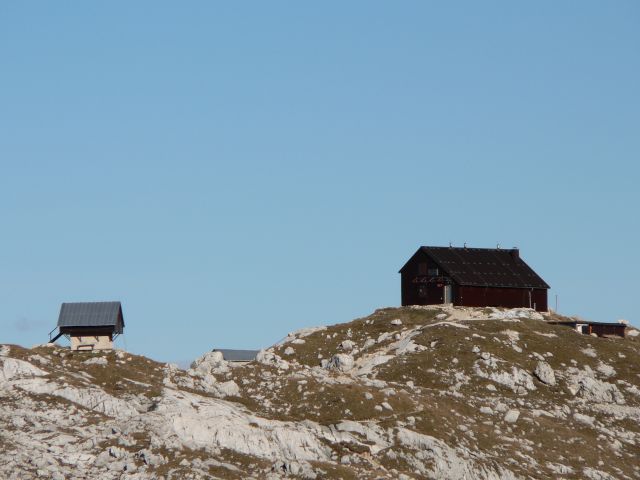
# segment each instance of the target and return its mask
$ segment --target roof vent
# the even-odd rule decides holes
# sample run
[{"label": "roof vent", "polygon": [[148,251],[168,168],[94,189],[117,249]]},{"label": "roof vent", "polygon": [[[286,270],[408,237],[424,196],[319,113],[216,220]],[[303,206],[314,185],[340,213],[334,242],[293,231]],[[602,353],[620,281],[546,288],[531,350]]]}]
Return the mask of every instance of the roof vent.
[{"label": "roof vent", "polygon": [[513,259],[518,259],[519,257],[519,250],[517,247],[513,247],[510,252]]}]

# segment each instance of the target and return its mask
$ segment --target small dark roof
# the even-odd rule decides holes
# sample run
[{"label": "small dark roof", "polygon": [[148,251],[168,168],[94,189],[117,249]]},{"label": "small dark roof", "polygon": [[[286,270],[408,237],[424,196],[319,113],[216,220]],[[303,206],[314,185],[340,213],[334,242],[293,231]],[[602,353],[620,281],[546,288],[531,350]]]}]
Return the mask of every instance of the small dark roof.
[{"label": "small dark roof", "polygon": [[617,322],[603,322],[584,320],[569,320],[567,321],[547,322],[551,324],[562,325],[568,325],[575,326],[579,324],[582,325],[603,326],[620,327],[625,328],[629,325]]},{"label": "small dark roof", "polygon": [[[528,288],[536,288],[549,289],[549,285],[528,266],[520,257],[518,249],[498,249],[421,246],[416,253],[423,252],[430,258],[459,285],[495,287]],[[409,261],[401,270],[408,266]]]},{"label": "small dark roof", "polygon": [[71,303],[62,303],[58,321],[58,327],[97,327],[114,326],[121,334],[121,330],[124,325],[124,321],[120,302],[115,301],[113,302],[93,302]]},{"label": "small dark roof", "polygon": [[260,350],[244,350],[222,349],[214,349],[213,351],[222,353],[224,360],[229,361],[253,361],[256,357]]}]

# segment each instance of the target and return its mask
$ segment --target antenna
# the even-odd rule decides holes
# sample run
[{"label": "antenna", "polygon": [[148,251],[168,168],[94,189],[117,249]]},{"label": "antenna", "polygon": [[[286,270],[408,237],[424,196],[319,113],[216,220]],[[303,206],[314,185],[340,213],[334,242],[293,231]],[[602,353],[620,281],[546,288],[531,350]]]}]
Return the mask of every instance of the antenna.
[{"label": "antenna", "polygon": [[464,243],[464,247],[466,250],[467,246],[467,244],[465,241]]},{"label": "antenna", "polygon": [[449,248],[452,248],[452,243],[453,242],[449,241]]}]

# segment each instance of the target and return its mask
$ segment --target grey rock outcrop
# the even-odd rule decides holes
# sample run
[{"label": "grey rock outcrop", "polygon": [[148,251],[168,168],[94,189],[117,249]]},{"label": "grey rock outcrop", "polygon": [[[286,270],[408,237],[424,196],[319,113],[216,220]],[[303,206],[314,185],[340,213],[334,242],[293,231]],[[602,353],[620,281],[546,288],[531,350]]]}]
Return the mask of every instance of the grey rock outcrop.
[{"label": "grey rock outcrop", "polygon": [[550,386],[556,386],[556,381],[555,374],[553,368],[545,361],[538,361],[538,362],[534,370],[534,375],[543,383]]},{"label": "grey rock outcrop", "polygon": [[573,379],[569,386],[569,390],[575,395],[587,401],[601,403],[612,403],[621,405],[625,403],[625,398],[616,385],[606,382],[598,380],[589,376],[586,375]]},{"label": "grey rock outcrop", "polygon": [[352,356],[348,354],[337,354],[332,356],[327,365],[326,368],[346,372],[352,369],[354,365],[354,360]]}]

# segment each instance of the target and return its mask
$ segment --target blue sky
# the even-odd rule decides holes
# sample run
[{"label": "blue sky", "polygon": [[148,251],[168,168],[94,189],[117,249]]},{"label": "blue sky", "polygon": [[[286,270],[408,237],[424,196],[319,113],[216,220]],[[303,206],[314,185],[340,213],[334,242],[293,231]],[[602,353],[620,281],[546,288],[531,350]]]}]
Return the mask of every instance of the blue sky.
[{"label": "blue sky", "polygon": [[380,307],[400,304],[398,270],[419,245],[519,246],[524,259],[551,285],[550,304],[558,294],[560,312],[607,322],[623,318],[640,325],[638,299],[640,175],[640,4],[636,2],[319,2],[1,2],[0,6],[0,265],[1,343],[36,344],[46,339],[63,301],[122,300],[125,316],[127,349],[163,360],[185,360],[215,347],[256,348],[272,344],[294,328],[347,321]]}]

